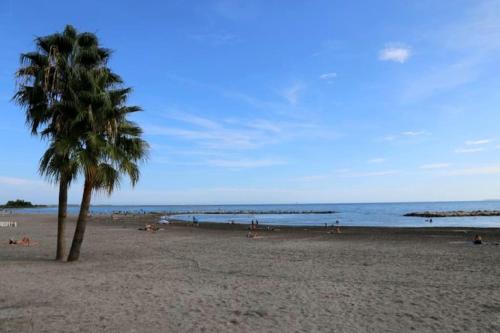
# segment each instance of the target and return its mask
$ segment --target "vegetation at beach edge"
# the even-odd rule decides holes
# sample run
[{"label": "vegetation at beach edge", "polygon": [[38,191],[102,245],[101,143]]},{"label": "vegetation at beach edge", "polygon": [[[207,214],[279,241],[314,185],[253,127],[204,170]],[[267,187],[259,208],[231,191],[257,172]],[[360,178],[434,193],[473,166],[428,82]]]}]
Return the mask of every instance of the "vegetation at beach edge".
[{"label": "vegetation at beach edge", "polygon": [[48,207],[45,205],[35,205],[28,201],[18,199],[16,200],[11,200],[7,201],[5,205],[0,205],[0,209],[5,209],[12,208],[10,209],[17,208],[39,208]]}]

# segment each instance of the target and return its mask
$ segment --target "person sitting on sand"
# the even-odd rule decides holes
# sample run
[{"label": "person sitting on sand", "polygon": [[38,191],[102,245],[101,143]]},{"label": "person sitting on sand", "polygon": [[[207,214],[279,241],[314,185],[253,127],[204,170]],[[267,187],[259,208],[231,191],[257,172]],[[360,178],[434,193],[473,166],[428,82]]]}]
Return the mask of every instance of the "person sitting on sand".
[{"label": "person sitting on sand", "polygon": [[9,239],[9,244],[16,245],[28,246],[32,245],[36,245],[38,243],[33,241],[30,238],[25,236],[20,240]]},{"label": "person sitting on sand", "polygon": [[476,234],[473,239],[473,244],[480,245],[482,244],[482,240],[481,236],[480,236]]},{"label": "person sitting on sand", "polygon": [[146,231],[150,231],[154,232],[160,229],[156,226],[152,224],[146,224],[144,228],[140,228],[137,230]]}]

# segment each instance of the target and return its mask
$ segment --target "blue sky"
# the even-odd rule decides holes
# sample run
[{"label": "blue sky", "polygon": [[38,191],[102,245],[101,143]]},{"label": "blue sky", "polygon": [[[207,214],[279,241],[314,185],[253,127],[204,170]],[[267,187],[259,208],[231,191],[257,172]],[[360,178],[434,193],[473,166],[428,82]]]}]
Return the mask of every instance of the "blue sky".
[{"label": "blue sky", "polygon": [[[28,1],[0,0],[0,37],[3,45],[0,60],[0,202],[17,197],[41,203],[57,203],[57,189],[37,174],[37,163],[47,144],[30,135],[24,124],[24,113],[10,101],[15,89],[14,73],[19,64],[19,54],[34,49],[34,37],[61,31],[67,23],[80,30],[97,33],[104,46],[114,49],[111,65],[134,90],[131,103],[142,106],[145,111],[134,118],[144,129],[151,146],[150,159],[143,167],[141,182],[133,189],[124,181],[120,190],[110,197],[98,195],[93,202],[119,204],[354,202],[461,200],[479,200],[500,197],[500,1],[254,1]],[[78,204],[81,194],[81,180],[71,187],[70,201]]]}]

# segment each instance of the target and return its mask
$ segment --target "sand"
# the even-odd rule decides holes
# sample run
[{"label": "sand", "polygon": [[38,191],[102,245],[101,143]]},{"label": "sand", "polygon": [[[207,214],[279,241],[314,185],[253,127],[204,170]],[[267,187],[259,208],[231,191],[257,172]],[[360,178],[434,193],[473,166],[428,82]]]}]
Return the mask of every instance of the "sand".
[{"label": "sand", "polygon": [[[92,221],[88,227],[80,261],[75,263],[59,263],[52,260],[55,253],[56,217],[19,215],[8,219],[18,221],[18,228],[0,228],[0,332],[332,332],[500,332],[500,246],[493,244],[500,242],[500,230],[482,230],[481,234],[488,244],[476,246],[469,242],[476,231],[462,229],[344,229],[343,234],[328,234],[323,230],[282,230],[278,232],[260,232],[258,239],[247,239],[245,230],[221,230],[203,227],[169,226],[155,233],[138,231],[134,223]],[[8,245],[8,238],[28,235],[39,242],[38,246],[26,247]]]}]

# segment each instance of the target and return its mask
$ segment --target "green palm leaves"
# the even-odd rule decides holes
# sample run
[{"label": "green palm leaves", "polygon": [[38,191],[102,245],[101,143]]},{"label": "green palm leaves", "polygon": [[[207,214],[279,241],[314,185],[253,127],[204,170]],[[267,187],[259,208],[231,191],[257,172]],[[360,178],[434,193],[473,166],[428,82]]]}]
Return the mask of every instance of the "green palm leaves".
[{"label": "green palm leaves", "polygon": [[62,32],[35,39],[37,51],[21,54],[21,66],[17,73],[18,87],[14,99],[26,112],[26,122],[32,134],[39,135],[49,141],[49,147],[41,158],[39,167],[40,173],[50,180],[60,184],[58,224],[58,244],[56,258],[61,260],[64,255],[64,223],[67,207],[67,190],[71,183],[79,174],[84,176],[85,182],[81,209],[69,259],[75,261],[78,257],[93,190],[103,190],[110,193],[120,184],[121,175],[127,175],[134,186],[139,178],[139,163],[145,158],[148,147],[142,137],[141,127],[127,119],[130,113],[141,111],[139,107],[127,105],[127,97],[132,92],[130,88],[123,87],[123,80],[106,66],[111,54],[110,50],[100,46],[97,36],[90,33],[79,33],[74,27],[68,26]]}]

